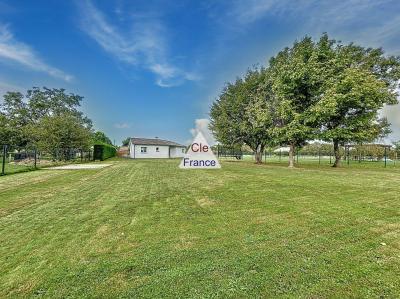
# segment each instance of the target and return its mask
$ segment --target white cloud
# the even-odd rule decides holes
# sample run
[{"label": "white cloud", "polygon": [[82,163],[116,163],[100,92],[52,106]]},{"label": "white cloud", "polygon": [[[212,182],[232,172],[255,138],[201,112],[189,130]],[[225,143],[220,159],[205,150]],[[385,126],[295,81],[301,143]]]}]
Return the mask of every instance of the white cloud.
[{"label": "white cloud", "polygon": [[[351,0],[338,2],[330,1],[302,0],[297,1],[285,0],[250,0],[246,1],[234,0],[226,8],[226,5],[218,16],[220,20],[220,14],[224,15],[224,24],[241,31],[249,28],[254,22],[265,19],[278,18],[280,22],[295,22],[300,24],[294,28],[293,33],[299,37],[306,34],[314,36],[317,36],[323,32],[327,32],[333,37],[338,38],[344,41],[353,41],[369,47],[382,47],[390,53],[396,55],[400,54],[400,50],[398,40],[400,37],[400,17],[398,13],[400,6],[400,2],[392,0],[384,0],[380,1],[370,0]],[[291,40],[294,35],[288,35]]]},{"label": "white cloud", "polygon": [[[115,23],[111,23],[103,13],[97,8],[93,4],[90,0],[79,2],[82,13],[81,28],[107,52],[120,61],[133,66],[139,66],[151,72],[156,75],[155,83],[161,87],[168,87],[180,85],[186,81],[193,81],[199,78],[168,62],[167,57],[167,43],[165,39],[166,34],[165,29],[158,20],[154,19],[150,20],[140,19],[142,18],[134,19],[130,31],[125,31],[117,27]],[[122,11],[119,11],[120,16]]]},{"label": "white cloud", "polygon": [[[210,120],[208,119],[196,119],[195,122],[195,127],[191,129],[190,130],[191,135],[192,133],[193,138],[200,132],[203,134],[210,146],[215,145],[216,141],[212,133],[209,129],[208,127],[210,123]],[[191,141],[187,142],[190,143]]]},{"label": "white cloud", "polygon": [[127,123],[118,123],[114,124],[114,127],[118,129],[127,129],[131,127],[131,125]]},{"label": "white cloud", "polygon": [[[391,8],[390,4],[395,4],[395,1],[387,0],[378,1],[372,0],[351,0],[339,2],[310,0],[300,0],[296,1],[288,0],[251,0],[245,1],[237,0],[233,0],[227,9],[226,15],[243,24],[247,23],[251,23],[268,16],[280,16],[286,19],[296,16],[307,16],[308,23],[317,21],[319,24],[324,23],[332,23],[338,26],[348,25],[348,22],[352,22],[365,13],[370,13],[371,19],[382,13],[382,8]],[[392,12],[396,15],[396,10]]]},{"label": "white cloud", "polygon": [[[255,21],[263,17],[268,13],[272,13],[276,12],[280,9],[284,9],[285,5],[287,4],[285,0],[249,0],[247,1],[234,1],[233,4],[227,14],[235,18],[238,22],[243,23],[250,23]],[[293,1],[289,7],[296,5]]]},{"label": "white cloud", "polygon": [[0,58],[5,60],[15,62],[36,71],[44,72],[48,74],[53,77],[61,79],[67,81],[71,81],[73,77],[60,70],[49,65],[42,61],[29,46],[15,39],[15,38],[6,25],[0,25]]}]

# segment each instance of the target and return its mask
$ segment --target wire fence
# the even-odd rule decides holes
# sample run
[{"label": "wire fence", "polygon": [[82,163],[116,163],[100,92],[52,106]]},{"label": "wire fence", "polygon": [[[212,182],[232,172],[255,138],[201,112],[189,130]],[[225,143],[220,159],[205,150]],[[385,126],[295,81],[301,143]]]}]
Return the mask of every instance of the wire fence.
[{"label": "wire fence", "polygon": [[10,145],[0,145],[1,152],[0,153],[0,162],[1,164],[0,175],[3,175],[33,170],[70,163],[81,163],[88,162],[93,160],[93,150],[89,149],[59,148],[49,151],[41,150],[34,146],[28,146],[22,147]]},{"label": "wire fence", "polygon": [[[369,145],[355,145],[349,144],[344,146],[340,147],[341,164],[344,166],[363,166],[384,167],[384,168],[400,166],[400,162],[398,152],[392,146],[388,145],[375,144]],[[325,144],[321,146],[306,147],[301,149],[297,149],[295,153],[295,163],[300,164],[334,165],[335,158],[333,147]],[[243,151],[237,148],[221,147],[221,146],[214,151],[220,160],[234,160],[255,161],[255,156],[254,152],[248,151]],[[267,163],[286,164],[289,162],[288,148],[266,149],[263,154],[263,162]]]}]

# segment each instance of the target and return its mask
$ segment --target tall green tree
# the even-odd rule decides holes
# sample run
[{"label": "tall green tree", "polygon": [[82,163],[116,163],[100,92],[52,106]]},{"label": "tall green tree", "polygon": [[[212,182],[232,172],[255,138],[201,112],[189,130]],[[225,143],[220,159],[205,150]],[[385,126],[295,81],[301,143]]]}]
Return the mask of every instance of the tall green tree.
[{"label": "tall green tree", "polygon": [[4,114],[0,112],[0,145],[9,144],[10,139],[11,140],[13,133],[14,133],[9,121],[9,120]]},{"label": "tall green tree", "polygon": [[3,97],[3,102],[0,108],[2,116],[2,123],[5,125],[0,127],[1,135],[5,138],[2,142],[6,144],[18,147],[26,146],[29,142],[29,137],[26,131],[27,126],[31,120],[29,111],[29,107],[25,101],[22,93],[18,92],[7,92]]},{"label": "tall green tree", "polygon": [[31,127],[30,131],[35,138],[35,143],[40,150],[48,152],[52,154],[54,159],[69,159],[70,151],[78,149],[87,150],[91,144],[90,140],[91,134],[90,129],[82,125],[79,118],[72,114],[68,113],[64,113],[59,115],[43,116],[37,124]]},{"label": "tall green tree", "polygon": [[233,84],[228,84],[217,101],[211,107],[211,128],[217,139],[227,145],[247,143],[256,153],[257,161],[259,161],[259,153],[270,139],[276,143],[289,145],[289,167],[293,167],[295,149],[304,145],[308,140],[319,139],[332,142],[335,154],[335,167],[340,164],[341,154],[340,145],[370,141],[385,136],[390,132],[389,124],[385,118],[379,118],[379,110],[385,105],[396,104],[400,77],[400,57],[385,56],[381,49],[364,48],[353,44],[345,45],[330,39],[325,33],[316,43],[308,36],[294,43],[292,47],[286,48],[270,59],[269,67],[261,72],[262,76],[256,76],[250,71],[244,79],[239,79]]},{"label": "tall green tree", "polygon": [[100,143],[104,143],[112,145],[112,141],[110,139],[105,133],[100,131],[97,131],[93,133],[92,137],[93,143],[100,142]]},{"label": "tall green tree", "polygon": [[124,146],[128,146],[130,141],[130,137],[125,138],[122,142],[123,147]]},{"label": "tall green tree", "polygon": [[364,48],[353,44],[345,45],[330,39],[325,33],[317,44],[314,64],[317,76],[323,80],[320,92],[320,98],[313,109],[311,114],[315,121],[320,123],[321,132],[319,136],[322,140],[331,141],[334,146],[335,160],[333,167],[339,167],[341,159],[340,146],[346,143],[358,143],[372,141],[389,133],[389,124],[385,118],[379,118],[379,110],[385,105],[392,105],[397,103],[397,95],[396,90],[398,86],[400,61],[398,57],[385,57],[381,49]]},{"label": "tall green tree", "polygon": [[211,120],[210,124],[210,128],[217,140],[222,143],[229,146],[235,146],[245,144],[249,146],[255,153],[256,163],[262,163],[262,155],[266,146],[271,140],[271,135],[273,123],[271,113],[270,86],[265,78],[267,74],[266,70],[262,69],[254,69],[248,71],[243,79],[237,79],[235,83],[227,85],[219,97],[213,104],[211,108],[210,115]]},{"label": "tall green tree", "polygon": [[286,48],[274,57],[270,59],[270,77],[276,110],[275,120],[276,126],[274,133],[276,138],[281,144],[285,144],[290,147],[289,156],[289,167],[294,167],[294,158],[296,148],[304,145],[306,141],[314,138],[317,130],[314,125],[310,123],[309,114],[310,110],[318,99],[318,93],[321,82],[315,74],[313,59],[315,45],[310,37],[305,37],[301,41],[295,42],[291,48]]},{"label": "tall green tree", "polygon": [[92,126],[91,120],[84,115],[82,111],[79,110],[83,97],[72,93],[67,94],[65,89],[57,89],[55,88],[51,89],[44,87],[41,89],[37,87],[33,87],[32,89],[27,91],[26,100],[28,104],[30,117],[32,122],[37,122],[46,116],[58,116],[66,114],[73,115],[84,125],[88,127]]},{"label": "tall green tree", "polygon": [[[91,120],[84,115],[79,109],[83,97],[73,94],[67,94],[64,89],[49,89],[45,87],[42,89],[36,87],[27,91],[26,96],[18,92],[9,92],[4,95],[2,104],[0,107],[0,121],[2,125],[0,129],[0,135],[3,143],[18,147],[22,147],[32,144],[37,145],[46,150],[50,150],[50,146],[54,146],[53,151],[56,147],[65,146],[69,149],[74,146],[81,148],[85,147],[90,140],[90,135],[92,124]],[[66,125],[65,131],[61,127],[62,123]],[[51,124],[54,124],[54,128],[51,128]],[[52,138],[57,141],[52,142]],[[81,138],[86,138],[86,142]]]}]

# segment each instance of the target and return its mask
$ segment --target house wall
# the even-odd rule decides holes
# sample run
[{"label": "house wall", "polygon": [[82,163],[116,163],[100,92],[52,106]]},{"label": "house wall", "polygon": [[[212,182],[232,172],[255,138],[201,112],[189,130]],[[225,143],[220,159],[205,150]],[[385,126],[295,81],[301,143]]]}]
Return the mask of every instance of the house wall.
[{"label": "house wall", "polygon": [[[138,145],[130,144],[130,157],[133,158],[169,158],[169,146],[165,146],[145,145]],[[146,153],[142,153],[141,151],[141,147],[145,147],[147,148],[147,152]],[[157,153],[156,148],[160,148],[158,152]]]},{"label": "house wall", "polygon": [[184,156],[186,152],[186,148],[184,147],[179,147],[171,146],[170,149],[170,157],[173,158],[184,157]]}]

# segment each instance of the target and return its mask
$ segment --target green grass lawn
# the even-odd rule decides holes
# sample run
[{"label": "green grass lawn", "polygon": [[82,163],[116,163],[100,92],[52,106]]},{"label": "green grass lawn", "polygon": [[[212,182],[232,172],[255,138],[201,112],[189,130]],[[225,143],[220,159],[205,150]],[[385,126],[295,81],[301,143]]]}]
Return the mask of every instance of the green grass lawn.
[{"label": "green grass lawn", "polygon": [[[17,165],[9,163],[6,163],[4,169],[5,167],[5,174],[12,174],[20,172],[24,172],[34,170],[34,165]],[[2,166],[0,161],[0,167]]]},{"label": "green grass lawn", "polygon": [[[72,164],[85,163],[88,161],[81,161],[78,157],[78,159],[67,161],[62,161],[42,160],[38,160],[35,169],[34,161],[32,160],[26,163],[21,163],[19,164],[6,162],[4,168],[5,175],[13,174],[23,172],[32,171],[36,170],[40,168],[45,168],[49,167],[62,165],[74,163]],[[2,165],[1,156],[0,159],[0,173],[1,175]]]},{"label": "green grass lawn", "polygon": [[282,164],[256,165],[249,161],[232,162],[224,161],[221,170],[178,170],[179,160],[110,160],[113,166],[99,170],[41,170],[0,177],[0,297],[123,297],[136,298],[179,297],[183,298],[234,297],[260,297],[355,298],[400,297],[400,168],[387,169],[374,167],[332,169],[327,165],[303,165],[296,169],[288,169]]}]

